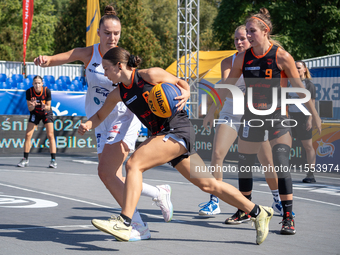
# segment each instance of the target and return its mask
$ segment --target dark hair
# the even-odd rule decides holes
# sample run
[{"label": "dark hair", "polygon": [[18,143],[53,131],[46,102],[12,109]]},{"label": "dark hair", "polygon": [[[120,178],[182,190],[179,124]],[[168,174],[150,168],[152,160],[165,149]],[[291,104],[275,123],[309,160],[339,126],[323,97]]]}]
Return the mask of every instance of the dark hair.
[{"label": "dark hair", "polygon": [[139,64],[141,64],[142,60],[139,56],[135,56],[131,54],[126,50],[120,47],[115,47],[107,51],[103,57],[103,59],[110,61],[113,64],[111,65],[116,65],[118,62],[123,63],[130,67],[138,67]]},{"label": "dark hair", "polygon": [[306,79],[312,80],[312,77],[308,68],[306,65],[306,63],[301,60],[294,62],[297,63],[302,63],[302,64],[305,68],[306,70],[304,74],[305,74]]},{"label": "dark hair", "polygon": [[43,78],[41,76],[37,75],[33,78],[33,81],[36,79],[40,78],[43,83]]},{"label": "dark hair", "polygon": [[107,20],[111,19],[116,20],[120,22],[120,20],[117,16],[116,12],[112,6],[109,5],[105,7],[105,12],[104,10],[105,14],[101,17],[99,24],[99,29],[102,24],[103,24],[105,20]]}]

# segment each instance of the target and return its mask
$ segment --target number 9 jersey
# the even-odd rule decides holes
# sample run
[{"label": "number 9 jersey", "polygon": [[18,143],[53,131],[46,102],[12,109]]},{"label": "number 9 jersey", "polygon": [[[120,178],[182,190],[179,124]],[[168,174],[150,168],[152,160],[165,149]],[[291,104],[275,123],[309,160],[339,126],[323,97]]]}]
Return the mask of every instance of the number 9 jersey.
[{"label": "number 9 jersey", "polygon": [[[244,55],[243,65],[242,69],[245,82],[247,88],[251,87],[253,90],[252,96],[254,108],[260,110],[266,110],[271,108],[273,100],[273,87],[277,88],[278,103],[278,107],[276,110],[280,109],[279,107],[281,104],[281,87],[287,87],[287,77],[283,71],[278,68],[277,63],[277,52],[279,47],[275,45],[271,44],[269,48],[263,55],[256,56],[253,51],[253,47],[247,50]],[[246,98],[248,98],[248,89],[246,92]],[[247,105],[245,105],[246,111],[249,111]]]}]

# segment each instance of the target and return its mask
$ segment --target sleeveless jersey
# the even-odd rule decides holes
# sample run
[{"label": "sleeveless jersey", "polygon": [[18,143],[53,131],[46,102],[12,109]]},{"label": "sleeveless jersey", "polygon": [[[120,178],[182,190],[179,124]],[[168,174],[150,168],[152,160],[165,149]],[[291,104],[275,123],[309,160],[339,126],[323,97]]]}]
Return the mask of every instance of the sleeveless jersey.
[{"label": "sleeveless jersey", "polygon": [[[93,45],[92,57],[90,61],[86,67],[86,77],[88,85],[88,88],[85,101],[85,110],[88,119],[95,114],[103,105],[108,95],[112,90],[116,88],[113,84],[104,74],[104,70],[102,66],[102,55],[100,51],[100,43]],[[122,115],[127,110],[125,105],[120,101],[110,114],[111,115],[116,113],[117,117]]]},{"label": "sleeveless jersey", "polygon": [[[303,79],[302,82],[305,88],[310,91],[311,95],[311,99],[315,99],[316,97],[316,90],[315,85],[312,83],[313,82],[307,79]],[[299,108],[294,104],[290,104],[289,107],[289,112],[301,112]],[[292,99],[297,99],[301,98],[294,92],[290,92],[292,93],[289,93],[289,98]],[[287,84],[289,85],[287,86],[292,87],[290,83]],[[304,103],[303,105],[307,110],[307,108]]]},{"label": "sleeveless jersey", "polygon": [[134,69],[132,76],[132,81],[130,85],[126,85],[121,83],[119,85],[121,98],[124,103],[150,131],[154,135],[162,131],[169,131],[178,127],[183,127],[190,126],[190,122],[188,120],[186,112],[182,110],[176,113],[173,117],[167,118],[163,118],[159,117],[152,113],[148,105],[147,101],[149,93],[155,84],[147,83],[149,82],[144,81],[138,71]]},{"label": "sleeveless jersey", "polygon": [[[267,52],[260,56],[256,56],[253,51],[253,47],[245,51],[242,70],[245,81],[246,87],[252,87],[253,89],[252,97],[253,101],[253,105],[255,109],[262,110],[270,109],[272,105],[273,93],[273,89],[271,89],[275,87],[279,89],[277,90],[278,96],[278,101],[277,109],[279,109],[281,105],[281,87],[287,87],[287,81],[285,73],[278,68],[277,63],[277,52],[279,47],[275,45],[271,44]],[[245,109],[248,109],[247,104],[247,100],[245,100]],[[246,90],[246,98],[248,93]]]},{"label": "sleeveless jersey", "polygon": [[[223,105],[224,111],[225,112],[231,114],[233,114],[233,98],[226,97]],[[245,87],[245,83],[243,77],[243,73],[238,80],[235,85],[236,86],[237,86],[244,94],[246,89]],[[233,56],[232,61],[232,66],[233,66],[235,58],[236,58],[237,54],[236,52]]]},{"label": "sleeveless jersey", "polygon": [[42,110],[42,106],[41,103],[47,104],[46,103],[47,101],[51,101],[52,97],[51,96],[51,92],[48,87],[42,86],[42,89],[40,93],[41,94],[37,94],[34,88],[35,87],[32,87],[26,90],[26,99],[27,101],[31,101],[32,98],[36,98],[38,105],[36,105],[33,111],[30,112],[33,113],[41,115],[45,115],[52,111],[51,109],[48,111]]}]

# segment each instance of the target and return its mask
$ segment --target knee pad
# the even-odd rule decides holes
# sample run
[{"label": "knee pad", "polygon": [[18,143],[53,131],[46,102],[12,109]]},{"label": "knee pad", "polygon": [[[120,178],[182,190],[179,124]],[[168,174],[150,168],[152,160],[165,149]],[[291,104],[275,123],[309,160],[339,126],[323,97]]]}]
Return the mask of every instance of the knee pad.
[{"label": "knee pad", "polygon": [[249,154],[239,153],[238,170],[238,174],[239,190],[242,192],[247,192],[252,191],[253,186],[252,169],[252,168],[255,164],[257,156],[257,154]]},{"label": "knee pad", "polygon": [[277,174],[278,178],[278,182],[279,194],[285,195],[288,194],[292,194],[293,192],[292,185],[292,181],[290,172],[289,163],[290,146],[283,144],[276,144],[272,149],[273,159],[275,170]]}]

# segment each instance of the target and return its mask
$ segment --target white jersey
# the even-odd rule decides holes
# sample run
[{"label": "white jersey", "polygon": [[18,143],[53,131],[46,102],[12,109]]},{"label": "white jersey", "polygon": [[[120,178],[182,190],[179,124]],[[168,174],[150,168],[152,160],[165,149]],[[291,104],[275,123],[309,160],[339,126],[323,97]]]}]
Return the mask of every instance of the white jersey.
[{"label": "white jersey", "polygon": [[[116,88],[113,84],[108,78],[104,76],[104,70],[102,66],[102,55],[99,48],[100,44],[94,44],[93,49],[92,56],[90,61],[86,67],[86,77],[88,85],[88,88],[86,96],[85,107],[86,114],[88,118],[92,117],[103,105],[109,93]],[[109,114],[117,114],[118,110],[124,111],[127,109],[123,103],[119,102],[112,112]]]},{"label": "white jersey", "polygon": [[[111,144],[122,140],[127,143],[130,149],[134,149],[134,142],[136,141],[141,124],[132,112],[127,108],[123,102],[119,102],[109,115],[95,130],[97,141],[97,152],[101,153],[105,144],[107,143]],[[112,85],[114,84],[104,75],[104,70],[102,66],[102,55],[100,51],[100,44],[95,44],[93,47],[92,55],[91,59],[86,67],[86,75],[88,86],[85,103],[85,110],[88,119],[94,115],[103,105],[109,93],[117,87]]]},{"label": "white jersey", "polygon": [[[223,113],[226,114],[226,113],[233,114],[233,98],[226,97],[223,106]],[[243,73],[238,80],[235,85],[236,86],[244,93],[245,93],[246,88],[243,76]],[[236,52],[233,56],[232,61],[232,67],[235,59],[237,54]]]}]

